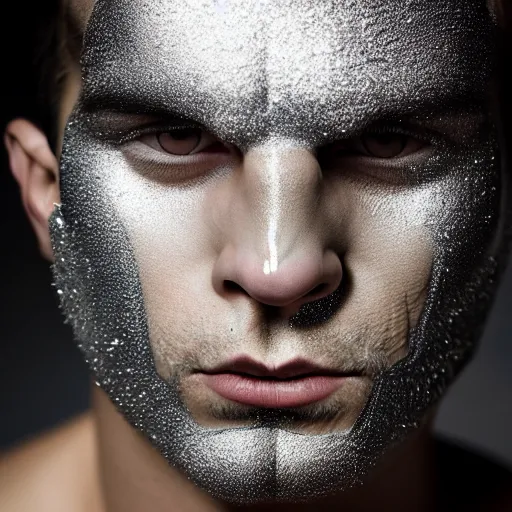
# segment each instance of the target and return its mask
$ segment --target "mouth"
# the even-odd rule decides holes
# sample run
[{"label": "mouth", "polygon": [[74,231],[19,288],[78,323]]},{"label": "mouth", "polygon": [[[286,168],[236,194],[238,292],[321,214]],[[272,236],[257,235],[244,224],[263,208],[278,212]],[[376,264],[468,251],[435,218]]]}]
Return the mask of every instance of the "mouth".
[{"label": "mouth", "polygon": [[291,408],[305,406],[318,402],[327,398],[340,388],[349,378],[360,376],[359,372],[341,372],[321,367],[304,360],[296,359],[275,367],[271,367],[244,356],[235,359],[226,364],[209,371],[201,371],[201,380],[212,390],[223,398],[244,405],[266,408]]}]

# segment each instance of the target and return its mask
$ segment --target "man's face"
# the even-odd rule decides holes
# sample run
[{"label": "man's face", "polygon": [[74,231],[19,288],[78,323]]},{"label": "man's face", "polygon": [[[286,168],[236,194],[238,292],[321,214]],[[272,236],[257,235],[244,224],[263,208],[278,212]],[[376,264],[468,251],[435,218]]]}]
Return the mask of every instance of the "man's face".
[{"label": "man's face", "polygon": [[54,217],[56,277],[79,342],[97,378],[129,420],[152,440],[167,458],[201,485],[227,499],[253,501],[275,497],[294,499],[349,485],[361,476],[390,442],[399,439],[419,421],[469,353],[482,316],[474,308],[479,299],[487,307],[487,287],[501,243],[498,221],[501,187],[487,100],[491,28],[487,10],[473,2],[462,8],[458,1],[367,2],[251,1],[241,5],[228,0],[185,2],[122,0],[98,1],[88,28],[83,54],[84,76],[82,96],[66,131],[62,163],[62,212]]}]

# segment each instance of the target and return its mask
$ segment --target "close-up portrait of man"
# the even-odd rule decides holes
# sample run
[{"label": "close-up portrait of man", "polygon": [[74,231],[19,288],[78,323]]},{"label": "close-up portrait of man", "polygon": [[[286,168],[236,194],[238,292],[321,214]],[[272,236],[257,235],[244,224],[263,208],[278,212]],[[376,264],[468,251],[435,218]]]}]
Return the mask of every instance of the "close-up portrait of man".
[{"label": "close-up portrait of man", "polygon": [[508,164],[507,15],[505,3],[469,0],[59,0],[44,30],[50,37],[39,72],[38,93],[51,112],[46,125],[13,108],[3,128],[8,167],[19,188],[18,196],[44,258],[51,263],[53,293],[90,375],[91,403],[79,418],[9,449],[0,460],[0,511],[96,512],[384,510],[426,512],[442,510],[512,511],[512,474],[506,464],[435,437],[433,427],[441,400],[475,353],[507,264],[512,224],[511,168]]}]

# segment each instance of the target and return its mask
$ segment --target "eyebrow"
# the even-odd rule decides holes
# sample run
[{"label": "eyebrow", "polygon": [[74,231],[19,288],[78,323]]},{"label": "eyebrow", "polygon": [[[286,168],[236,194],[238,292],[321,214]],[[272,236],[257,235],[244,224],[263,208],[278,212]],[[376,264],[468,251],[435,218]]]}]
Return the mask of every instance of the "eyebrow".
[{"label": "eyebrow", "polygon": [[[114,91],[106,86],[104,89],[89,91],[85,89],[81,99],[81,107],[84,112],[89,113],[104,111],[109,111],[137,115],[147,115],[180,117],[186,114],[154,100],[146,95],[138,95],[132,91],[117,87]],[[446,95],[440,90],[436,90],[434,94],[422,96],[421,100],[413,99],[406,96],[394,105],[379,109],[379,117],[410,114],[416,112],[420,113],[444,110],[452,111],[470,103],[483,103],[487,92],[485,87],[470,87],[465,89],[461,88],[457,91],[449,91]]]},{"label": "eyebrow", "polygon": [[435,120],[443,119],[448,120],[455,117],[459,118],[465,114],[475,114],[481,112],[486,105],[484,93],[476,94],[462,96],[454,95],[447,96],[440,101],[428,98],[421,102],[414,102],[401,104],[397,107],[385,108],[375,114],[368,122],[369,125],[381,122],[395,122],[405,118],[411,120],[436,122]]},{"label": "eyebrow", "polygon": [[[215,135],[222,137],[206,118],[196,111],[174,108],[156,101],[143,92],[138,94],[122,87],[112,90],[109,86],[86,91],[81,100],[81,111],[90,115],[88,123],[91,129],[101,131],[108,125],[111,129],[120,131],[144,125],[148,127],[152,124],[178,122],[182,124],[192,125],[210,132]],[[339,126],[334,128],[332,136],[324,143],[328,143],[355,136],[381,123],[390,123],[402,121],[416,122],[424,124],[431,124],[447,122],[454,118],[459,118],[463,115],[480,113],[485,104],[486,95],[484,88],[469,87],[464,89],[440,91],[436,94],[424,95],[419,102],[416,98],[404,96],[404,101],[399,101],[374,109],[368,109],[366,118],[354,119],[351,127],[346,130]],[[478,118],[472,114],[473,119]]]},{"label": "eyebrow", "polygon": [[144,96],[138,97],[131,92],[105,89],[99,92],[95,91],[91,94],[83,94],[80,100],[80,110],[88,116],[88,123],[91,128],[104,122],[109,124],[112,128],[121,130],[129,125],[153,124],[158,121],[180,121],[203,127],[203,124],[188,113],[182,112],[177,109],[173,109],[166,105],[156,104],[154,100]]},{"label": "eyebrow", "polygon": [[88,93],[86,89],[82,95],[80,104],[82,111],[87,113],[104,112],[115,112],[134,115],[142,115],[167,116],[172,115],[169,108],[165,106],[155,104],[154,100],[144,96],[138,97],[131,92],[120,89],[115,91],[106,89],[99,92]]}]

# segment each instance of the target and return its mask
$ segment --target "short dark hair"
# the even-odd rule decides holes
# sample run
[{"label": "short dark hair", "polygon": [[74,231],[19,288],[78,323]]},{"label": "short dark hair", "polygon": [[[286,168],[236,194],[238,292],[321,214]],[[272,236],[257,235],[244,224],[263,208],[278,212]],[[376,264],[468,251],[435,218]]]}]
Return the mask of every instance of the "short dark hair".
[{"label": "short dark hair", "polygon": [[34,65],[37,76],[36,97],[40,119],[36,121],[47,135],[53,149],[55,149],[57,138],[57,123],[59,104],[62,92],[62,82],[65,74],[60,49],[62,38],[62,2],[58,0],[46,1],[47,9],[45,15],[39,20],[40,24],[35,35],[36,45],[34,49]]},{"label": "short dark hair", "polygon": [[43,2],[44,7],[39,14],[37,21],[37,26],[34,32],[33,57],[33,66],[36,77],[34,94],[35,98],[35,108],[33,113],[25,116],[39,126],[46,134],[53,150],[57,150],[58,132],[58,119],[63,89],[71,63],[79,60],[82,36],[77,24],[70,12],[69,2],[62,0],[47,0]]}]

